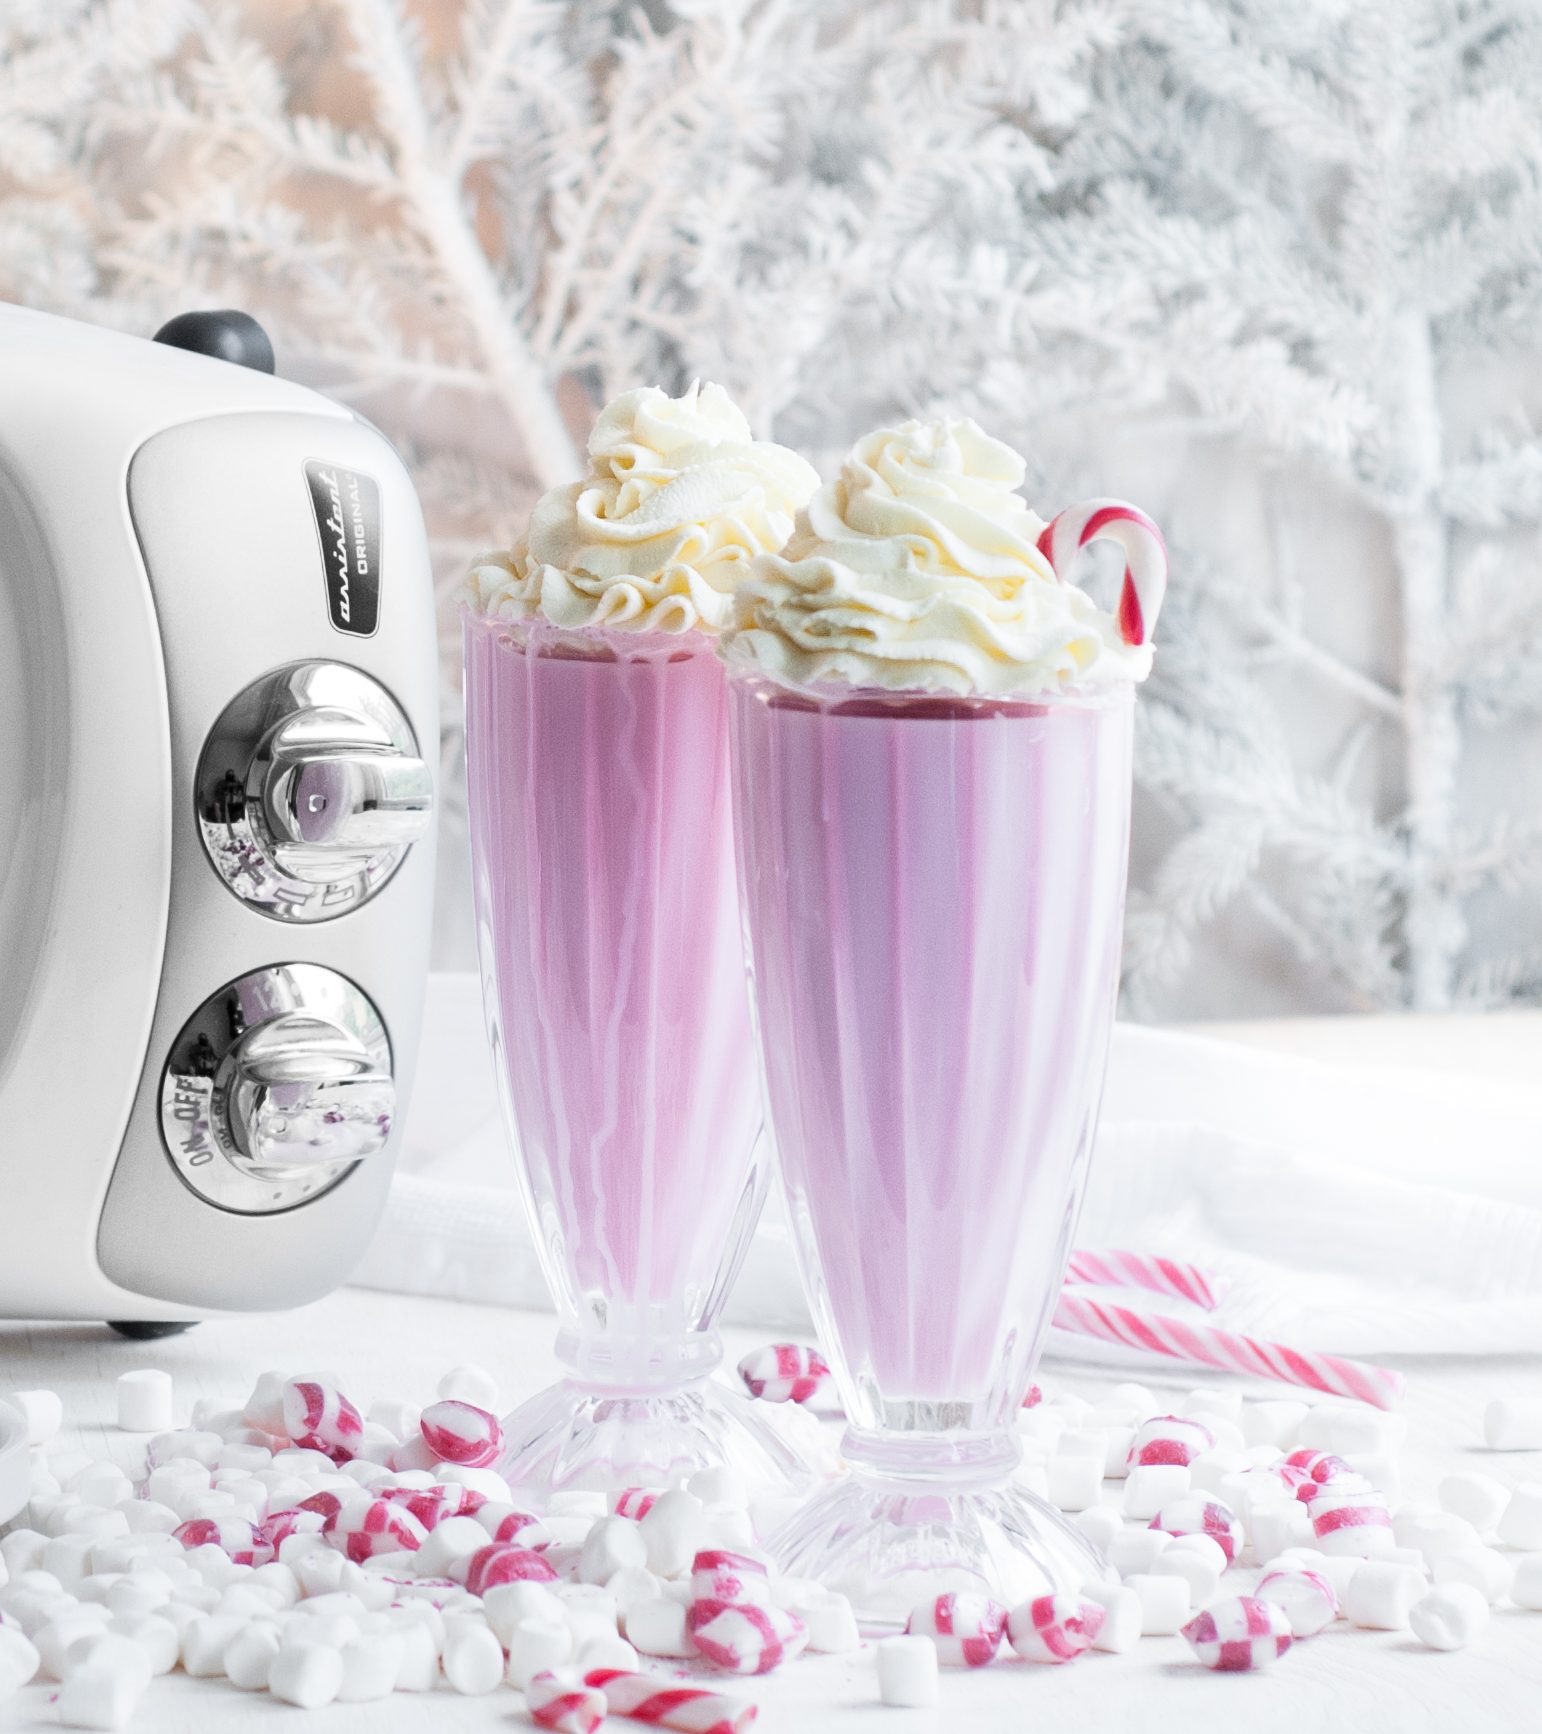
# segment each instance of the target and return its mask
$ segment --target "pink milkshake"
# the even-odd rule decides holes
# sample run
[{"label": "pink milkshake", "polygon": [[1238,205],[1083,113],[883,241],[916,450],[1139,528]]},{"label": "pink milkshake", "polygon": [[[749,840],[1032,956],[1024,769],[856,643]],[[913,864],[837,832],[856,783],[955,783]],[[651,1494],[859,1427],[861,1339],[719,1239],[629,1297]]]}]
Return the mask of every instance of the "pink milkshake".
[{"label": "pink milkshake", "polygon": [[727,1462],[752,1486],[781,1488],[801,1478],[801,1462],[740,1394],[708,1378],[723,1354],[715,1323],[758,1217],[767,1179],[734,876],[726,731],[726,679],[714,645],[737,579],[754,555],[781,544],[816,477],[796,455],[752,439],[742,416],[715,386],[673,399],[657,391],[630,392],[602,413],[589,443],[590,475],[539,500],[524,543],[478,562],[468,583],[464,629],[468,784],[476,913],[488,1027],[529,1219],[560,1318],[558,1350],[572,1375],[507,1418],[504,1475],[529,1492],[657,1486]]},{"label": "pink milkshake", "polygon": [[[927,1595],[981,1589],[1006,1602],[1079,1588],[1098,1567],[1088,1543],[1055,1512],[1010,1482],[1022,1451],[1014,1427],[1057,1297],[1085,1184],[1118,982],[1130,810],[1133,685],[1146,673],[1166,562],[1154,527],[1131,507],[1096,501],[1045,526],[1016,494],[1023,461],[968,421],[884,428],[855,447],[838,478],[814,497],[783,557],[767,557],[737,597],[728,658],[739,871],[767,1107],[812,1310],[846,1404],[849,1481],[817,1496],[773,1543],[786,1569],[845,1589],[869,1629],[892,1629]],[[1127,586],[1116,618],[1064,580],[1081,544],[1110,534],[1126,544]]]}]

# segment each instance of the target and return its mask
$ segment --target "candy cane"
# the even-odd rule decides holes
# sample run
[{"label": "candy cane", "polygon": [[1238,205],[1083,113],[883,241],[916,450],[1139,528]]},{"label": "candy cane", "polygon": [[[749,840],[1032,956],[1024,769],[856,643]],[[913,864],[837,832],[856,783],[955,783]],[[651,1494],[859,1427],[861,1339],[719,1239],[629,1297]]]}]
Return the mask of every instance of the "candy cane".
[{"label": "candy cane", "polygon": [[758,1707],[728,1696],[688,1686],[674,1686],[646,1675],[621,1670],[595,1669],[585,1675],[585,1684],[602,1691],[611,1713],[687,1734],[744,1734],[756,1720]]},{"label": "candy cane", "polygon": [[1059,577],[1066,580],[1081,549],[1094,540],[1108,539],[1117,543],[1125,552],[1126,562],[1117,615],[1121,634],[1130,646],[1145,644],[1154,628],[1166,588],[1168,565],[1166,549],[1160,530],[1150,518],[1136,508],[1118,500],[1097,497],[1059,513],[1042,532],[1037,545]]},{"label": "candy cane", "polygon": [[1068,1283],[1105,1287],[1135,1287],[1188,1300],[1209,1311],[1214,1310],[1226,1292],[1226,1281],[1192,1264],[1126,1250],[1079,1250],[1072,1253],[1066,1277]]},{"label": "candy cane", "polygon": [[1266,1377],[1336,1395],[1352,1397],[1382,1409],[1396,1407],[1402,1398],[1403,1380],[1399,1373],[1345,1357],[1309,1352],[1176,1318],[1147,1314],[1061,1291],[1053,1321],[1061,1330],[1193,1362]]}]

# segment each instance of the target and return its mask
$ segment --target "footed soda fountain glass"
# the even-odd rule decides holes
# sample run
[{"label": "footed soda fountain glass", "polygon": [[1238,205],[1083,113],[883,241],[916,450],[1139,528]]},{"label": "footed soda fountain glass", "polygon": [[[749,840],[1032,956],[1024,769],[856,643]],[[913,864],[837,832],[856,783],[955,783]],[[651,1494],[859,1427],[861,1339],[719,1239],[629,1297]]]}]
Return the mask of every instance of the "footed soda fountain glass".
[{"label": "footed soda fountain glass", "polygon": [[523,1192],[543,1269],[560,1314],[558,1351],[570,1374],[506,1418],[504,1474],[533,1493],[664,1485],[703,1466],[728,1463],[753,1487],[785,1487],[802,1479],[801,1462],[745,1396],[710,1377],[723,1352],[714,1324],[754,1229],[767,1181],[733,869],[723,670],[706,633],[560,631],[540,619],[515,622],[464,614],[468,777],[475,904],[487,1021]]},{"label": "footed soda fountain glass", "polygon": [[[743,597],[728,655],[741,892],[768,1113],[814,1320],[845,1404],[847,1477],[816,1495],[770,1543],[783,1570],[848,1593],[866,1630],[896,1630],[925,1598],[981,1589],[1008,1607],[1044,1593],[1074,1592],[1100,1569],[1099,1555],[1072,1525],[1013,1478],[1022,1457],[1016,1423],[1054,1310],[1084,1189],[1115,1008],[1127,863],[1134,683],[1149,665],[1132,582],[1116,620],[1059,580],[1082,542],[1113,531],[1146,574],[1166,575],[1159,536],[1134,509],[1097,501],[1044,527],[1009,489],[1022,472],[972,424],[912,424],[868,438],[808,514],[814,530]],[[1009,683],[1098,660],[1103,680],[1020,694]],[[940,669],[961,691],[905,689]],[[1153,618],[1161,583],[1149,581],[1143,599]]]}]

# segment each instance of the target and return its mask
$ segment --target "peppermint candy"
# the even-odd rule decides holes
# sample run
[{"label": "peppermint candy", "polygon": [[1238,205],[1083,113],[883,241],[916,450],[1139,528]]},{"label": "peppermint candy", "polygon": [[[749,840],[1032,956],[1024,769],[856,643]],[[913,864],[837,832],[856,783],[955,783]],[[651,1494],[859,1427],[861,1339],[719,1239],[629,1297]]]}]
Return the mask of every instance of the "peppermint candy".
[{"label": "peppermint candy", "polygon": [[906,1628],[908,1634],[930,1637],[937,1650],[940,1665],[952,1667],[979,1667],[993,1661],[999,1649],[1007,1622],[1007,1610],[984,1593],[966,1591],[939,1595],[918,1605],[910,1613]]},{"label": "peppermint candy", "polygon": [[558,1734],[593,1734],[605,1720],[608,1700],[601,1691],[571,1677],[549,1672],[534,1675],[526,1689],[526,1707],[533,1721],[540,1727],[554,1730]]},{"label": "peppermint candy", "polygon": [[1214,1671],[1251,1671],[1269,1667],[1290,1648],[1293,1639],[1285,1610],[1273,1602],[1250,1596],[1236,1596],[1212,1604],[1182,1628],[1182,1635],[1201,1664]]},{"label": "peppermint candy", "polygon": [[1073,1661],[1091,1647],[1103,1626],[1107,1614],[1103,1605],[1077,1595],[1046,1594],[1023,1603],[1008,1615],[1007,1634],[1013,1648],[1028,1661],[1056,1664]]},{"label": "peppermint candy", "polygon": [[800,1653],[808,1640],[803,1622],[790,1611],[771,1605],[694,1600],[687,1613],[687,1629],[701,1654],[721,1667],[747,1676],[766,1673]]},{"label": "peppermint candy", "polygon": [[1225,1556],[1228,1565],[1236,1562],[1241,1552],[1243,1537],[1242,1527],[1233,1511],[1225,1502],[1203,1493],[1190,1493],[1163,1506],[1148,1527],[1172,1536],[1207,1535],[1218,1544]]},{"label": "peppermint candy", "polygon": [[558,1574],[538,1553],[507,1542],[493,1542],[472,1554],[466,1569],[466,1588],[479,1597],[499,1584],[523,1581],[542,1583],[555,1581]]},{"label": "peppermint candy", "polygon": [[738,1372],[751,1396],[773,1402],[807,1403],[820,1394],[831,1381],[830,1368],[817,1349],[795,1344],[774,1344],[752,1352],[739,1363]]},{"label": "peppermint candy", "polygon": [[610,1505],[611,1514],[641,1520],[652,1508],[658,1496],[657,1492],[638,1487],[632,1487],[620,1491],[614,1495]]},{"label": "peppermint candy", "polygon": [[746,1734],[757,1718],[757,1706],[679,1681],[668,1681],[625,1670],[595,1669],[583,1676],[586,1684],[603,1692],[611,1713],[685,1734]]},{"label": "peppermint candy", "polygon": [[487,1467],[496,1462],[504,1446],[501,1423],[490,1412],[463,1401],[451,1399],[435,1403],[424,1410],[420,1424],[421,1437],[437,1459],[468,1467]]},{"label": "peppermint candy", "polygon": [[285,1433],[295,1445],[320,1452],[338,1463],[350,1461],[363,1438],[363,1421],[358,1411],[338,1389],[317,1380],[292,1380],[285,1385],[283,1395],[283,1414]]},{"label": "peppermint candy", "polygon": [[1137,1429],[1127,1454],[1126,1467],[1161,1465],[1187,1466],[1214,1447],[1214,1437],[1210,1429],[1200,1421],[1171,1416],[1149,1418]]},{"label": "peppermint candy", "polygon": [[243,1517],[223,1516],[190,1520],[178,1526],[171,1534],[186,1550],[210,1544],[219,1547],[236,1565],[253,1566],[267,1563],[272,1557],[273,1551],[265,1533]]}]

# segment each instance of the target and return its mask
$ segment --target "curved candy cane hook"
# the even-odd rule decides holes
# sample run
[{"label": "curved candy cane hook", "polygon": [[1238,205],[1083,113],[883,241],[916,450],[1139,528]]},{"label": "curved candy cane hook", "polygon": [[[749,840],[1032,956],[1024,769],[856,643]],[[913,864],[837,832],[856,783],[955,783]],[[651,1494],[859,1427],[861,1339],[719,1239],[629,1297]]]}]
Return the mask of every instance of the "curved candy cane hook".
[{"label": "curved candy cane hook", "polygon": [[1037,544],[1059,578],[1067,580],[1080,550],[1095,539],[1114,540],[1125,552],[1126,564],[1117,615],[1120,632],[1126,643],[1136,647],[1150,640],[1166,589],[1168,564],[1164,540],[1157,525],[1136,507],[1115,499],[1098,498],[1085,501],[1058,514],[1044,529]]}]

